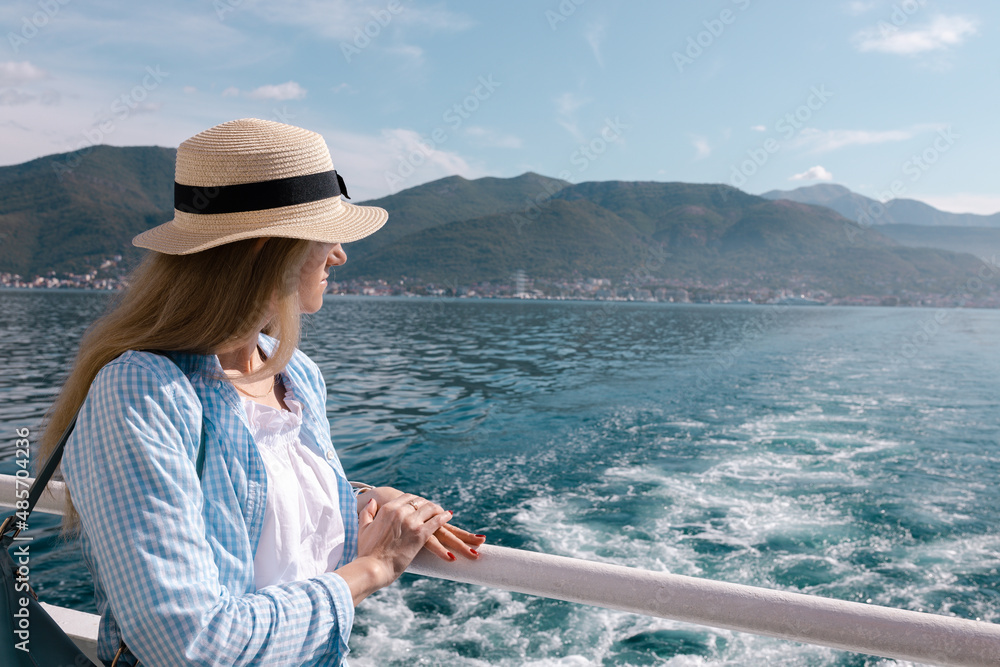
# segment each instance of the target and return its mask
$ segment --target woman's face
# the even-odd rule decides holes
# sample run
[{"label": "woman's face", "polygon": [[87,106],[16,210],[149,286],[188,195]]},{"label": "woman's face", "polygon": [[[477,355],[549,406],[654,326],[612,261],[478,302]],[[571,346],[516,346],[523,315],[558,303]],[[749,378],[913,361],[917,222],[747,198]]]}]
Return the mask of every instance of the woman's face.
[{"label": "woman's face", "polygon": [[346,255],[340,244],[312,242],[307,258],[301,269],[299,287],[299,294],[300,308],[303,313],[315,313],[322,307],[323,295],[328,284],[327,279],[330,266],[342,266],[346,261]]}]

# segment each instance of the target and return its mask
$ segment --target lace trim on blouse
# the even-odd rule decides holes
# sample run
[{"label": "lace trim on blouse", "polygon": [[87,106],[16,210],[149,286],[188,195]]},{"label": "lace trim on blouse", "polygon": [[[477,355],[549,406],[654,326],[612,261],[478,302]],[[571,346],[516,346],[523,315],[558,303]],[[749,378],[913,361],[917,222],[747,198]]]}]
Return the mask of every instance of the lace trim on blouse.
[{"label": "lace trim on blouse", "polygon": [[302,404],[287,391],[284,401],[290,410],[279,410],[244,397],[243,401],[252,433],[267,472],[267,489],[265,517],[254,561],[255,585],[259,588],[269,585],[301,580],[334,570],[342,555],[344,543],[344,528],[339,506],[337,478],[329,463],[301,440]]}]

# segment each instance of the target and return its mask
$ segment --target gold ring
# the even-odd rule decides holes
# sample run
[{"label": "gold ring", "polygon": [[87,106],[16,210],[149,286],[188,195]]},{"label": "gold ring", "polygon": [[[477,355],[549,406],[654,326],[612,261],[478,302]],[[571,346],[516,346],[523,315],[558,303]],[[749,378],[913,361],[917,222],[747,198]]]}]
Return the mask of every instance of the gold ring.
[{"label": "gold ring", "polygon": [[408,503],[414,510],[418,510],[419,509],[416,503],[412,500],[411,499]]}]

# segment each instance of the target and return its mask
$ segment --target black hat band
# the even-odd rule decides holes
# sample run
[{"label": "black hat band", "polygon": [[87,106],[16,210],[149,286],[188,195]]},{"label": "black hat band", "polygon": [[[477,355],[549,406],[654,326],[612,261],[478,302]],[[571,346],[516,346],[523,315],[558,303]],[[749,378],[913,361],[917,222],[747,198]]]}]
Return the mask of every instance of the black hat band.
[{"label": "black hat band", "polygon": [[326,172],[278,179],[262,182],[212,187],[184,185],[174,182],[174,208],[179,211],[194,214],[223,214],[265,210],[314,202],[341,195],[350,200],[343,178],[334,170]]}]

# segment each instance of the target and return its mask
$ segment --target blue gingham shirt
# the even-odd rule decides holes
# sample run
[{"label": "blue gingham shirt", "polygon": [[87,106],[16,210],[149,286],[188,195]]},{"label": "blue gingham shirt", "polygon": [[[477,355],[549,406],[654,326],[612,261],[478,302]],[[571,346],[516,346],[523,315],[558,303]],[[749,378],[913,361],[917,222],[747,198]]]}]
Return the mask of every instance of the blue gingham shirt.
[{"label": "blue gingham shirt", "polygon": [[[254,557],[264,517],[268,490],[265,469],[249,429],[245,410],[232,384],[209,377],[222,369],[216,356],[172,353],[169,358],[150,352],[128,351],[103,367],[96,376],[64,452],[62,471],[82,523],[82,552],[94,579],[100,621],[98,655],[109,665],[122,637],[143,665],[343,665],[354,616],[353,598],[345,580],[331,572],[306,580],[255,589]],[[302,440],[325,457],[338,475],[340,504],[346,535],[341,566],[356,557],[358,521],[356,500],[332,444],[326,413],[326,387],[318,367],[299,350],[282,373],[285,389],[303,405]],[[203,427],[205,439],[205,465],[201,481],[194,466]],[[260,345],[269,355],[277,341],[261,333]]]}]

